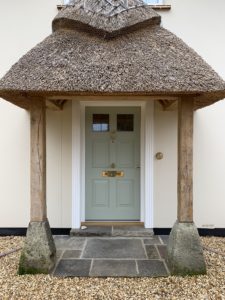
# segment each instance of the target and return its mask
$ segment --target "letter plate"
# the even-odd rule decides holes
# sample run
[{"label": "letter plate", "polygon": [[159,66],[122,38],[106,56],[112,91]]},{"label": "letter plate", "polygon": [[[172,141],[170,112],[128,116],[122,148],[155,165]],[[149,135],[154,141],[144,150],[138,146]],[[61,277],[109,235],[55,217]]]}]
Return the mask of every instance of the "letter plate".
[{"label": "letter plate", "polygon": [[109,170],[107,171],[103,171],[102,174],[103,177],[122,177],[124,176],[124,172],[122,171]]}]

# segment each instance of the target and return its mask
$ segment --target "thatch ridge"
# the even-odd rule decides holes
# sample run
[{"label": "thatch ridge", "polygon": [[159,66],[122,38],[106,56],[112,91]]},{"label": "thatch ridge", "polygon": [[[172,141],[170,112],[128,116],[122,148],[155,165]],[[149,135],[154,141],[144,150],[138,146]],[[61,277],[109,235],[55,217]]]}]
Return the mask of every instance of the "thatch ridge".
[{"label": "thatch ridge", "polygon": [[84,9],[86,13],[91,11],[92,12],[99,14],[104,15],[108,17],[112,16],[124,11],[124,10],[128,10],[134,8],[142,6],[146,6],[145,2],[141,0],[71,0],[67,6],[72,6],[76,9],[84,8],[82,9]]},{"label": "thatch ridge", "polygon": [[76,8],[78,7],[69,6],[64,9],[57,15],[53,21],[52,25],[53,31],[65,29],[79,30],[98,34],[106,38],[110,38],[122,34],[136,30],[146,26],[160,24],[161,18],[157,13],[148,6],[144,6],[132,7],[127,10],[123,10],[118,13],[111,16],[107,16],[103,14],[91,11],[87,11],[82,7]]}]

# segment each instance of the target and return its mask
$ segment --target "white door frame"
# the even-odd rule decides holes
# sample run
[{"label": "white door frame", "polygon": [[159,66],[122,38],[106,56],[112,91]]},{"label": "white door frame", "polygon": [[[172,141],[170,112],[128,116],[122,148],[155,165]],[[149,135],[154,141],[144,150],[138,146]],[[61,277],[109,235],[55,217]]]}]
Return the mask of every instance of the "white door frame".
[{"label": "white door frame", "polygon": [[153,175],[154,155],[153,151],[154,133],[154,101],[78,101],[73,100],[72,103],[72,228],[75,229],[80,228],[81,222],[85,222],[85,108],[88,106],[100,106],[104,107],[109,106],[132,106],[141,107],[141,139],[140,143],[141,147],[140,151],[141,155],[140,193],[140,221],[143,222],[146,228],[153,228]]}]

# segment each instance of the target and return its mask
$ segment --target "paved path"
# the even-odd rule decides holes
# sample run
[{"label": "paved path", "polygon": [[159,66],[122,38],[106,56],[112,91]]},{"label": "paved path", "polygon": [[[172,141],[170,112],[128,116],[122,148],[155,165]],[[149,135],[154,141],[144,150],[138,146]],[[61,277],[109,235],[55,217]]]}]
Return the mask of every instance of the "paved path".
[{"label": "paved path", "polygon": [[78,276],[83,277],[117,277],[121,276],[126,277],[149,277],[168,276],[169,272],[165,262],[166,252],[166,245],[168,238],[167,236],[137,237],[80,237],[56,236],[54,237],[57,250],[57,261],[55,269],[53,271],[53,275],[57,276],[70,277]]}]

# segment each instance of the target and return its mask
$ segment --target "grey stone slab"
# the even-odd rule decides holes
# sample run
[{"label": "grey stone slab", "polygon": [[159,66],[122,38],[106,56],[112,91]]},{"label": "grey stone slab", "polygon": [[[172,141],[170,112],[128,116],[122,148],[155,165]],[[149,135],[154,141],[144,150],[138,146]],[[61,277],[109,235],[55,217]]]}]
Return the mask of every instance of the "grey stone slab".
[{"label": "grey stone slab", "polygon": [[69,236],[54,236],[54,241],[58,252],[58,250],[63,250],[65,245],[67,242],[69,238]]},{"label": "grey stone slab", "polygon": [[160,241],[158,236],[153,236],[153,237],[146,239],[142,240],[144,241],[144,244],[149,245],[161,244],[161,241]]},{"label": "grey stone slab", "polygon": [[145,277],[155,277],[168,276],[168,275],[167,271],[163,262],[159,260],[140,260],[138,261],[137,261],[139,273],[139,276]]},{"label": "grey stone slab", "polygon": [[151,237],[153,234],[153,230],[151,229],[147,229],[140,226],[113,226],[113,230],[112,235],[115,236],[132,237]]},{"label": "grey stone slab", "polygon": [[91,260],[87,260],[73,259],[75,260],[69,259],[61,259],[53,275],[55,276],[70,277],[88,277],[89,275],[91,264]]},{"label": "grey stone slab", "polygon": [[63,259],[70,258],[80,258],[81,254],[82,251],[78,250],[65,250],[62,257]]},{"label": "grey stone slab", "polygon": [[87,237],[96,236],[111,236],[112,234],[112,227],[110,226],[89,226],[85,229],[72,229],[70,233],[71,236],[83,236]]},{"label": "grey stone slab", "polygon": [[169,236],[170,235],[160,235],[160,237],[163,242],[163,243],[167,245],[168,244]]},{"label": "grey stone slab", "polygon": [[147,245],[145,246],[147,255],[149,259],[158,259],[160,258],[156,249],[154,245]]},{"label": "grey stone slab", "polygon": [[56,253],[56,260],[59,260],[63,252],[63,250],[57,250]]},{"label": "grey stone slab", "polygon": [[82,250],[84,246],[85,242],[86,239],[84,238],[77,237],[63,236],[59,236],[56,238],[54,238],[57,251],[58,250]]},{"label": "grey stone slab", "polygon": [[155,247],[157,247],[159,252],[162,259],[167,259],[167,246],[165,245],[158,245]]},{"label": "grey stone slab", "polygon": [[92,268],[90,272],[90,276],[103,277],[109,277],[107,276],[116,277],[122,276],[127,277],[133,277],[138,275],[137,273],[136,264],[135,260],[95,260],[94,259]]},{"label": "grey stone slab", "polygon": [[125,258],[130,259],[142,259],[146,258],[146,255],[140,239],[114,239],[110,238],[112,239],[92,239],[88,240],[85,248],[83,254],[83,258],[108,258],[114,259],[112,258],[121,259]]}]

